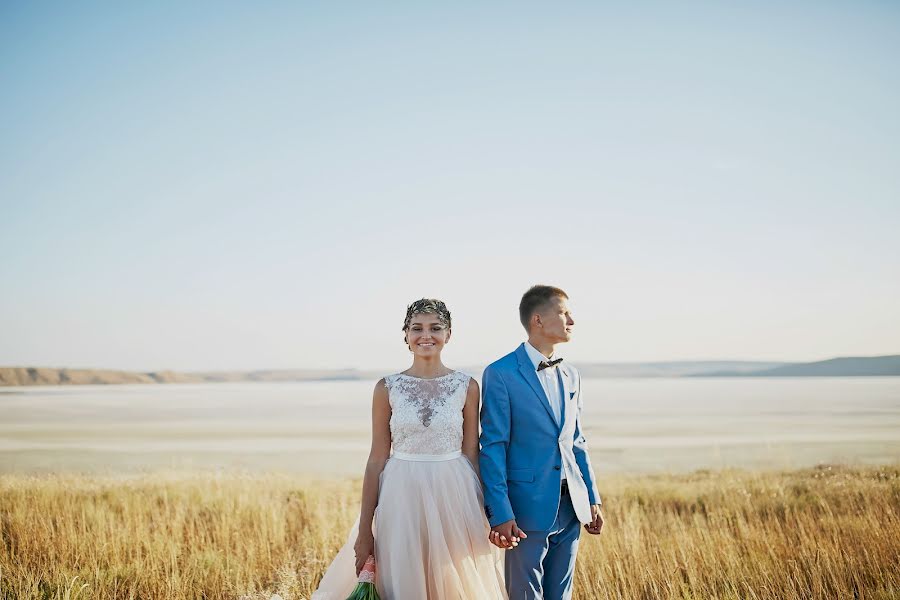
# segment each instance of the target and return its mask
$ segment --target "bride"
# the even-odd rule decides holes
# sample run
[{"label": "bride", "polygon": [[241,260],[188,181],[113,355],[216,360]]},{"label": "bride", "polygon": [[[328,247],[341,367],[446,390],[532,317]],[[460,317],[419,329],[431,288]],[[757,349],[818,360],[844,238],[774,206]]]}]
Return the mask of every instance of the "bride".
[{"label": "bride", "polygon": [[377,562],[376,588],[382,600],[423,600],[506,599],[501,551],[488,541],[489,526],[483,511],[483,497],[478,472],[478,415],[480,394],[477,382],[461,372],[448,369],[441,361],[441,352],[451,335],[451,316],[443,301],[423,298],[409,305],[403,327],[405,340],[414,357],[412,365],[407,371],[382,378],[375,386],[372,413],[372,444],[364,476],[360,516],[345,546],[338,553],[311,599],[316,600],[345,600],[357,584],[357,576],[370,554]]}]

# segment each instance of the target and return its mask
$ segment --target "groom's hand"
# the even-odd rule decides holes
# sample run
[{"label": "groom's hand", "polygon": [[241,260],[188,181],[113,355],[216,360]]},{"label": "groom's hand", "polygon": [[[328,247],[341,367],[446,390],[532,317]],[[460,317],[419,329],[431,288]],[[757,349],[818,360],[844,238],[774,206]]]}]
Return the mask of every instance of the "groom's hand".
[{"label": "groom's hand", "polygon": [[591,506],[591,510],[593,519],[591,523],[583,525],[588,533],[596,535],[601,533],[602,527],[604,522],[601,510],[601,506],[599,504]]},{"label": "groom's hand", "polygon": [[516,547],[521,539],[527,538],[525,532],[518,528],[515,519],[513,519],[497,525],[492,528],[489,537],[490,542],[502,549],[507,549]]}]

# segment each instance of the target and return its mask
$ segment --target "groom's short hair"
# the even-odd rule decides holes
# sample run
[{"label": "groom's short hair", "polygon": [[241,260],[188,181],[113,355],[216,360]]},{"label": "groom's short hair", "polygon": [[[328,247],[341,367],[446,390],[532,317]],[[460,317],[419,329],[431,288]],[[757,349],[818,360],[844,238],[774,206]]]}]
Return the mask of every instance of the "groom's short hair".
[{"label": "groom's short hair", "polygon": [[534,313],[545,307],[548,302],[553,299],[559,297],[568,299],[568,295],[561,289],[557,287],[545,285],[534,285],[523,295],[519,306],[520,320],[527,332],[529,329],[529,323]]}]

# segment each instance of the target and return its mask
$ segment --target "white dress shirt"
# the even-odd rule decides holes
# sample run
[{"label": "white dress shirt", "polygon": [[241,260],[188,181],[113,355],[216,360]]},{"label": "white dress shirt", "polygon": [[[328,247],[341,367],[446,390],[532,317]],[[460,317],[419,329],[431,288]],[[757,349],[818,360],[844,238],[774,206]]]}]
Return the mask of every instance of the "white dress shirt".
[{"label": "white dress shirt", "polygon": [[[561,411],[562,403],[559,374],[558,370],[556,366],[547,368],[537,371],[538,366],[540,362],[554,359],[554,356],[546,357],[527,341],[524,344],[527,355],[531,360],[536,371],[537,377],[548,399],[555,418],[557,423],[560,424],[562,416]],[[566,479],[565,471],[563,469],[562,478]]]}]

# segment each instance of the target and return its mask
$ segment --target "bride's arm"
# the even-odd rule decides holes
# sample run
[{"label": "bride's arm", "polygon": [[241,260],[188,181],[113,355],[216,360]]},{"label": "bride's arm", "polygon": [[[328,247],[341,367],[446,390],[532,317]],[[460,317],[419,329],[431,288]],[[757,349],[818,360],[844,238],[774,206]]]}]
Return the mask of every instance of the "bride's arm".
[{"label": "bride's arm", "polygon": [[384,380],[377,382],[373,395],[372,414],[372,442],[364,476],[358,538],[355,545],[356,557],[356,569],[358,574],[369,555],[374,555],[373,519],[378,500],[380,476],[389,457],[391,444],[390,425],[391,409]]},{"label": "bride's arm", "polygon": [[479,385],[475,379],[470,379],[466,400],[463,410],[463,438],[462,451],[472,464],[480,480],[479,459],[479,415],[480,393]]}]

